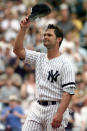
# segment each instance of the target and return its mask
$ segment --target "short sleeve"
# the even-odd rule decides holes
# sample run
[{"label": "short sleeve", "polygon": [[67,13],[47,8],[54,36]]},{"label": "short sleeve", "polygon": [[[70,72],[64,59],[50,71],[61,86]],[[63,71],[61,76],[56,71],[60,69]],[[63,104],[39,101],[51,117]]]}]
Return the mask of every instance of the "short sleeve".
[{"label": "short sleeve", "polygon": [[10,107],[6,107],[8,108],[4,108],[1,113],[1,117],[3,117],[5,114],[6,116],[6,114],[10,109]]},{"label": "short sleeve", "polygon": [[61,74],[62,80],[62,85],[63,91],[68,92],[70,94],[74,94],[76,86],[75,88],[75,73],[73,68],[71,64],[72,63],[66,62],[68,63],[63,64],[62,71],[62,76]]},{"label": "short sleeve", "polygon": [[26,49],[25,50],[25,58],[24,63],[31,64],[31,65],[35,65],[36,62],[41,53],[39,52],[33,51]]},{"label": "short sleeve", "polygon": [[19,111],[18,112],[23,115],[25,114],[22,108],[21,107],[17,107],[16,106],[15,111]]}]

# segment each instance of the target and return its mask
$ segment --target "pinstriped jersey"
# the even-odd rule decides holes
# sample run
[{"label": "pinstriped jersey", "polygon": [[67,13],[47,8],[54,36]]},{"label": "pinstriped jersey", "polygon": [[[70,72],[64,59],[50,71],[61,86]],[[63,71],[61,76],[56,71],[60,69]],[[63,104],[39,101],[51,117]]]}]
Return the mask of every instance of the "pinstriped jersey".
[{"label": "pinstriped jersey", "polygon": [[36,80],[36,96],[37,100],[45,100],[56,101],[61,100],[64,92],[68,92],[70,94],[74,94],[75,86],[75,74],[72,66],[70,62],[67,57],[63,54],[55,58],[49,60],[47,57],[47,54],[34,51],[32,51],[25,49],[26,54],[25,59],[25,63],[30,64],[35,66],[35,70],[36,72],[35,76]]}]

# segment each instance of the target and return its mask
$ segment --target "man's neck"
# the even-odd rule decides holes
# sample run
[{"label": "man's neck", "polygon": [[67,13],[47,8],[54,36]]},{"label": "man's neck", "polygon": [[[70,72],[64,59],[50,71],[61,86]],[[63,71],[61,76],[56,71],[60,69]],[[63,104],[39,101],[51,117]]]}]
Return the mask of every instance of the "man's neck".
[{"label": "man's neck", "polygon": [[61,55],[60,54],[58,50],[52,51],[54,50],[48,50],[47,55],[48,59],[52,59],[57,57]]}]

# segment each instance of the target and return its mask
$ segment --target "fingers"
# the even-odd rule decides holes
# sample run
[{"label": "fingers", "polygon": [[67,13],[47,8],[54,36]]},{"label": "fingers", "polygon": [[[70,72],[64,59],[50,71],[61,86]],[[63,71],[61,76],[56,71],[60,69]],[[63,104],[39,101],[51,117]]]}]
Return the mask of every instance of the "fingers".
[{"label": "fingers", "polygon": [[21,28],[25,28],[29,27],[30,22],[28,18],[28,16],[24,17],[23,17],[20,23]]},{"label": "fingers", "polygon": [[55,129],[60,127],[61,123],[62,122],[52,122],[51,124],[53,129],[54,128]]},{"label": "fingers", "polygon": [[26,24],[26,23],[30,21],[28,21],[28,16],[24,17],[23,17],[21,21],[21,23]]},{"label": "fingers", "polygon": [[56,119],[53,119],[52,124],[51,122],[52,128],[54,128],[55,129],[60,127],[61,123],[61,121]]}]

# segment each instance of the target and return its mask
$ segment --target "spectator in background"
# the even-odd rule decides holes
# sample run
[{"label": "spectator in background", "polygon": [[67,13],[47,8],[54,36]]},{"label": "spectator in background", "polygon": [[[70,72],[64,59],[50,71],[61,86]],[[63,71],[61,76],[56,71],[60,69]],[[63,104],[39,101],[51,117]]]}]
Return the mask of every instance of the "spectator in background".
[{"label": "spectator in background", "polygon": [[39,31],[36,35],[36,45],[35,49],[37,52],[41,52],[46,53],[47,51],[46,47],[43,45],[41,38],[42,38],[40,33]]},{"label": "spectator in background", "polygon": [[10,49],[10,47],[6,47],[4,51],[4,56],[3,60],[5,64],[6,67],[8,65],[11,58]]},{"label": "spectator in background", "polygon": [[84,82],[86,86],[86,91],[87,89],[87,71],[84,71],[82,77]]},{"label": "spectator in background", "polygon": [[[4,63],[4,65],[5,67],[9,65],[9,62],[11,59],[16,57],[16,54],[15,56],[13,52],[12,51],[12,47],[13,49],[12,44],[13,43],[6,43],[2,41],[0,41],[0,47],[1,45],[0,50],[0,59],[2,59]],[[12,42],[11,40],[10,42]]]},{"label": "spectator in background", "polygon": [[70,17],[69,18],[69,14],[68,5],[63,3],[63,4],[60,5],[60,12],[61,18],[62,19],[58,20],[57,25],[63,30],[64,34],[64,35],[68,32],[73,30],[74,28],[73,22],[72,24]]},{"label": "spectator in background", "polygon": [[75,109],[74,116],[74,120],[73,127],[73,131],[84,131],[86,130],[82,130],[84,129],[84,125],[83,120],[84,122],[84,118],[81,113],[81,108],[82,110],[83,104],[81,103],[76,103],[74,106],[74,111]]},{"label": "spectator in background", "polygon": [[87,20],[83,25],[82,31],[83,35],[86,35],[87,33]]},{"label": "spectator in background", "polygon": [[78,71],[76,74],[76,83],[77,83],[82,80],[83,75],[82,77],[83,74],[82,71]]},{"label": "spectator in background", "polygon": [[84,105],[81,110],[81,113],[84,118],[83,124],[84,122],[83,129],[85,131],[87,131],[87,97],[84,101]]},{"label": "spectator in background", "polygon": [[79,38],[80,37],[80,33],[82,29],[83,25],[82,26],[82,21],[81,20],[77,18],[77,15],[75,11],[72,11],[71,14],[71,20],[74,25],[74,29],[72,33],[73,33],[73,37],[75,37]]},{"label": "spectator in background", "polygon": [[79,5],[77,1],[78,6],[76,7],[78,18],[84,23],[87,19],[87,0],[81,0],[81,3],[80,1]]},{"label": "spectator in background", "polygon": [[8,77],[5,83],[7,83],[5,85],[1,87],[0,92],[0,101],[4,103],[4,105],[8,105],[8,100],[11,94],[12,95],[16,94],[17,97],[18,95],[19,97],[20,93],[16,86],[13,86],[12,80],[9,78]]},{"label": "spectator in background", "polygon": [[6,129],[4,130],[7,131],[21,131],[22,126],[21,119],[25,119],[26,117],[23,110],[20,105],[21,103],[20,99],[16,96],[12,95],[14,96],[10,96],[9,99],[9,106],[3,109],[2,113],[1,114],[0,120],[5,122]]},{"label": "spectator in background", "polygon": [[[25,80],[24,84],[22,84],[22,86],[21,86],[21,96],[24,101],[23,103],[23,105],[26,111],[28,111],[29,112],[29,109],[28,109],[31,106],[32,102],[35,100],[35,76],[34,73],[30,72],[27,77],[27,79]],[[28,110],[27,110],[28,109]]]},{"label": "spectator in background", "polygon": [[9,65],[13,67],[15,71],[15,73],[19,75],[22,79],[23,80],[24,80],[26,73],[27,73],[25,69],[24,70],[24,66],[23,61],[19,60],[19,58],[17,57],[13,58],[11,58],[9,62]]},{"label": "spectator in background", "polygon": [[65,49],[68,47],[72,47],[72,50],[76,49],[75,48],[75,43],[73,41],[73,36],[71,31],[69,31],[65,34],[65,38],[64,38],[60,47],[60,52],[63,53],[64,53]]},{"label": "spectator in background", "polygon": [[75,94],[72,98],[73,103],[84,103],[84,101],[87,97],[87,91],[86,86],[83,80],[81,80],[77,82],[77,88],[75,92]]},{"label": "spectator in background", "polygon": [[3,82],[4,85],[6,79],[9,78],[12,80],[13,85],[17,86],[15,87],[20,87],[22,83],[22,79],[20,75],[16,73],[15,72],[13,67],[9,65],[8,66],[6,69],[6,72],[0,76],[0,80],[3,80],[4,84]]},{"label": "spectator in background", "polygon": [[73,115],[74,117],[74,111],[70,111],[72,112],[69,112],[69,121],[67,127],[66,126],[65,131],[72,131],[74,120]]},{"label": "spectator in background", "polygon": [[80,39],[78,37],[74,37],[73,42],[74,40],[75,46],[75,52],[76,56],[80,59],[80,62],[79,60],[77,64],[79,65],[80,63],[80,69],[82,67],[85,62],[86,64],[87,58],[87,53],[86,49],[80,46]]},{"label": "spectator in background", "polygon": [[0,59],[0,74],[1,74],[5,71],[5,67],[4,63],[2,59]]},{"label": "spectator in background", "polygon": [[37,29],[35,25],[33,24],[29,27],[28,34],[26,34],[25,42],[26,40],[25,44],[24,42],[25,47],[29,45],[30,44],[32,44],[34,47],[36,43],[36,37]]},{"label": "spectator in background", "polygon": [[81,70],[83,70],[83,74],[82,77],[84,82],[86,86],[86,91],[87,89],[87,63],[86,61],[83,65],[83,69]]},{"label": "spectator in background", "polygon": [[38,0],[22,0],[24,4],[28,7],[32,6],[36,4]]},{"label": "spectator in background", "polygon": [[[84,61],[83,67],[83,71],[86,72],[87,72],[87,60],[85,63]],[[87,55],[86,54],[86,56],[87,56]]]},{"label": "spectator in background", "polygon": [[[17,30],[18,32],[20,25],[19,27],[19,23],[18,20],[15,20],[13,15],[10,9],[8,9],[5,11],[6,15],[5,13],[6,17],[5,15],[6,20],[5,18],[1,23],[1,28],[3,31],[4,36],[6,41],[9,42],[10,42],[11,38],[15,38],[16,36],[17,31],[16,33]],[[15,24],[16,26],[14,26]],[[16,27],[16,29],[14,28]],[[6,13],[6,11],[7,11],[7,12]]]},{"label": "spectator in background", "polygon": [[[51,13],[45,17],[43,17],[39,20],[40,19],[37,19],[36,24],[39,28],[43,28],[43,29],[49,24],[56,24],[57,23],[57,19],[58,13],[54,10],[52,9]],[[51,7],[50,6],[50,8],[51,8]]]},{"label": "spectator in background", "polygon": [[3,59],[3,50],[1,45],[1,41],[0,43],[0,59]]},{"label": "spectator in background", "polygon": [[83,70],[83,77],[82,75],[83,79],[83,80],[86,85],[86,90],[87,88],[87,63],[86,61],[83,65],[82,72]]},{"label": "spectator in background", "polygon": [[78,37],[74,37],[73,40],[74,46],[74,50],[72,54],[74,61],[75,65],[77,68],[77,73],[80,69],[81,70],[82,67],[85,61],[86,63],[87,59],[87,56],[86,58],[87,54],[87,53],[85,49],[80,46],[80,41]]},{"label": "spectator in background", "polygon": [[83,28],[81,32],[81,37],[82,41],[81,42],[81,46],[86,49],[87,52],[87,20],[83,26]]},{"label": "spectator in background", "polygon": [[70,31],[65,34],[65,38],[64,38],[62,43],[60,47],[60,51],[61,53],[65,53],[66,57],[68,57],[70,59],[76,73],[78,71],[78,67],[77,64],[81,59],[75,56],[74,54],[76,53],[75,50],[75,44],[72,40],[73,36],[72,38],[72,32]]}]

